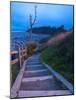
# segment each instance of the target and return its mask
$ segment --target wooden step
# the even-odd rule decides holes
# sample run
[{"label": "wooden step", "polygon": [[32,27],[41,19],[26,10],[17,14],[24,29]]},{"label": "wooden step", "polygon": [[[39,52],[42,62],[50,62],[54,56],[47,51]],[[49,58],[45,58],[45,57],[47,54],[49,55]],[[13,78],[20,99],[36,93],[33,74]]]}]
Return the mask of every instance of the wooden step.
[{"label": "wooden step", "polygon": [[28,77],[37,77],[42,76],[51,75],[50,71],[46,70],[40,70],[36,71],[31,71],[33,72],[29,71],[25,71],[23,75],[23,77],[27,78]]},{"label": "wooden step", "polygon": [[24,72],[28,73],[32,73],[41,72],[48,71],[48,69],[43,69],[39,70],[35,70],[27,71],[27,70]]},{"label": "wooden step", "polygon": [[23,76],[22,81],[20,86],[20,90],[56,90],[63,89],[61,90],[65,89],[63,90],[67,89],[61,82],[56,79],[51,75],[46,75],[48,76],[42,76],[34,77],[24,78]]},{"label": "wooden step", "polygon": [[22,82],[29,82],[34,81],[32,82],[37,81],[49,79],[52,79],[54,77],[52,75],[48,75],[46,76],[41,76],[37,77],[39,76],[35,77],[25,78],[22,79]]},{"label": "wooden step", "polygon": [[43,96],[54,96],[67,95],[71,95],[72,93],[68,90],[58,90],[46,91],[26,91],[20,90],[22,91],[19,91],[18,97],[30,97]]},{"label": "wooden step", "polygon": [[33,68],[33,64],[31,67],[31,65],[29,66],[28,64],[25,68],[25,71],[34,71],[38,70],[47,69],[46,67],[42,65],[40,66],[35,66],[35,64]]}]

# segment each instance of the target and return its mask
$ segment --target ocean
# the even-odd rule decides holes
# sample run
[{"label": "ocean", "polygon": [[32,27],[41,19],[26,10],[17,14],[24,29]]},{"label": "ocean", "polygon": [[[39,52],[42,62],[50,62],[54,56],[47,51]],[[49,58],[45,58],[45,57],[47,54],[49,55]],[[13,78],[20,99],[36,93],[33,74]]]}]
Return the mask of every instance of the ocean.
[{"label": "ocean", "polygon": [[[31,35],[27,32],[11,32],[11,51],[15,50],[16,48],[16,42],[20,42],[19,43],[22,41],[26,44],[29,40],[29,36]],[[49,37],[49,35],[48,34],[44,34],[38,33],[40,34],[36,33],[32,33],[32,39],[34,42],[38,42]]]}]

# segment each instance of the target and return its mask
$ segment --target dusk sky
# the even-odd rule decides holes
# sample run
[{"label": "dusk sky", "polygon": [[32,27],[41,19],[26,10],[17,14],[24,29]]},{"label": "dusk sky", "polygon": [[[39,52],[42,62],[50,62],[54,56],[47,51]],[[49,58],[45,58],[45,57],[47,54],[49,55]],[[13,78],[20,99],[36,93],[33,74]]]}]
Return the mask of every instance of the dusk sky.
[{"label": "dusk sky", "polygon": [[65,28],[68,29],[72,28],[73,24],[73,6],[63,5],[46,4],[41,4],[29,3],[13,2],[11,4],[11,25],[12,31],[21,32],[25,32],[29,27],[29,15],[31,14],[33,17],[34,19],[34,6],[37,5],[37,20],[34,26],[34,27],[45,26],[50,26],[54,27],[52,26],[58,27],[62,25],[64,25]]}]

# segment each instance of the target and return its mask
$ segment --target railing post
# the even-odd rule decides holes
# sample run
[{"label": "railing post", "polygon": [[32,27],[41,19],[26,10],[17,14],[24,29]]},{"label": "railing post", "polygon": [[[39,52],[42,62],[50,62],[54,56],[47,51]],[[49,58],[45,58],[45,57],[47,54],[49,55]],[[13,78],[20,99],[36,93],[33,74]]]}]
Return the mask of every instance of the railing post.
[{"label": "railing post", "polygon": [[19,46],[19,57],[20,67],[20,69],[22,64],[21,63],[21,51]]},{"label": "railing post", "polygon": [[24,61],[24,49],[22,44],[22,52],[21,50],[22,56],[22,64]]}]

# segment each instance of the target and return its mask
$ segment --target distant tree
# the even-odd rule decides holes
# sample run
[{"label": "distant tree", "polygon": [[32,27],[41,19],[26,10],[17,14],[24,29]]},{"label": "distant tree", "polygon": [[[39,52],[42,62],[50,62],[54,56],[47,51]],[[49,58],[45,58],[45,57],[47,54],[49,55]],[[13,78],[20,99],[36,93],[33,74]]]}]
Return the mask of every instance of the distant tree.
[{"label": "distant tree", "polygon": [[[65,33],[66,31],[63,24],[62,26],[61,24],[61,26],[57,28],[55,27],[47,26],[37,27],[33,27],[31,31],[33,32],[31,33],[42,34],[50,34],[48,35],[54,36],[60,34],[61,32]],[[30,30],[31,29],[27,30],[29,33]]]},{"label": "distant tree", "polygon": [[65,32],[64,25],[62,25],[57,29],[58,31],[59,32]]},{"label": "distant tree", "polygon": [[33,21],[31,13],[29,16],[30,26],[30,42],[32,39],[32,28],[36,21],[37,15],[37,9],[36,11],[37,6],[35,6],[35,17]]}]

